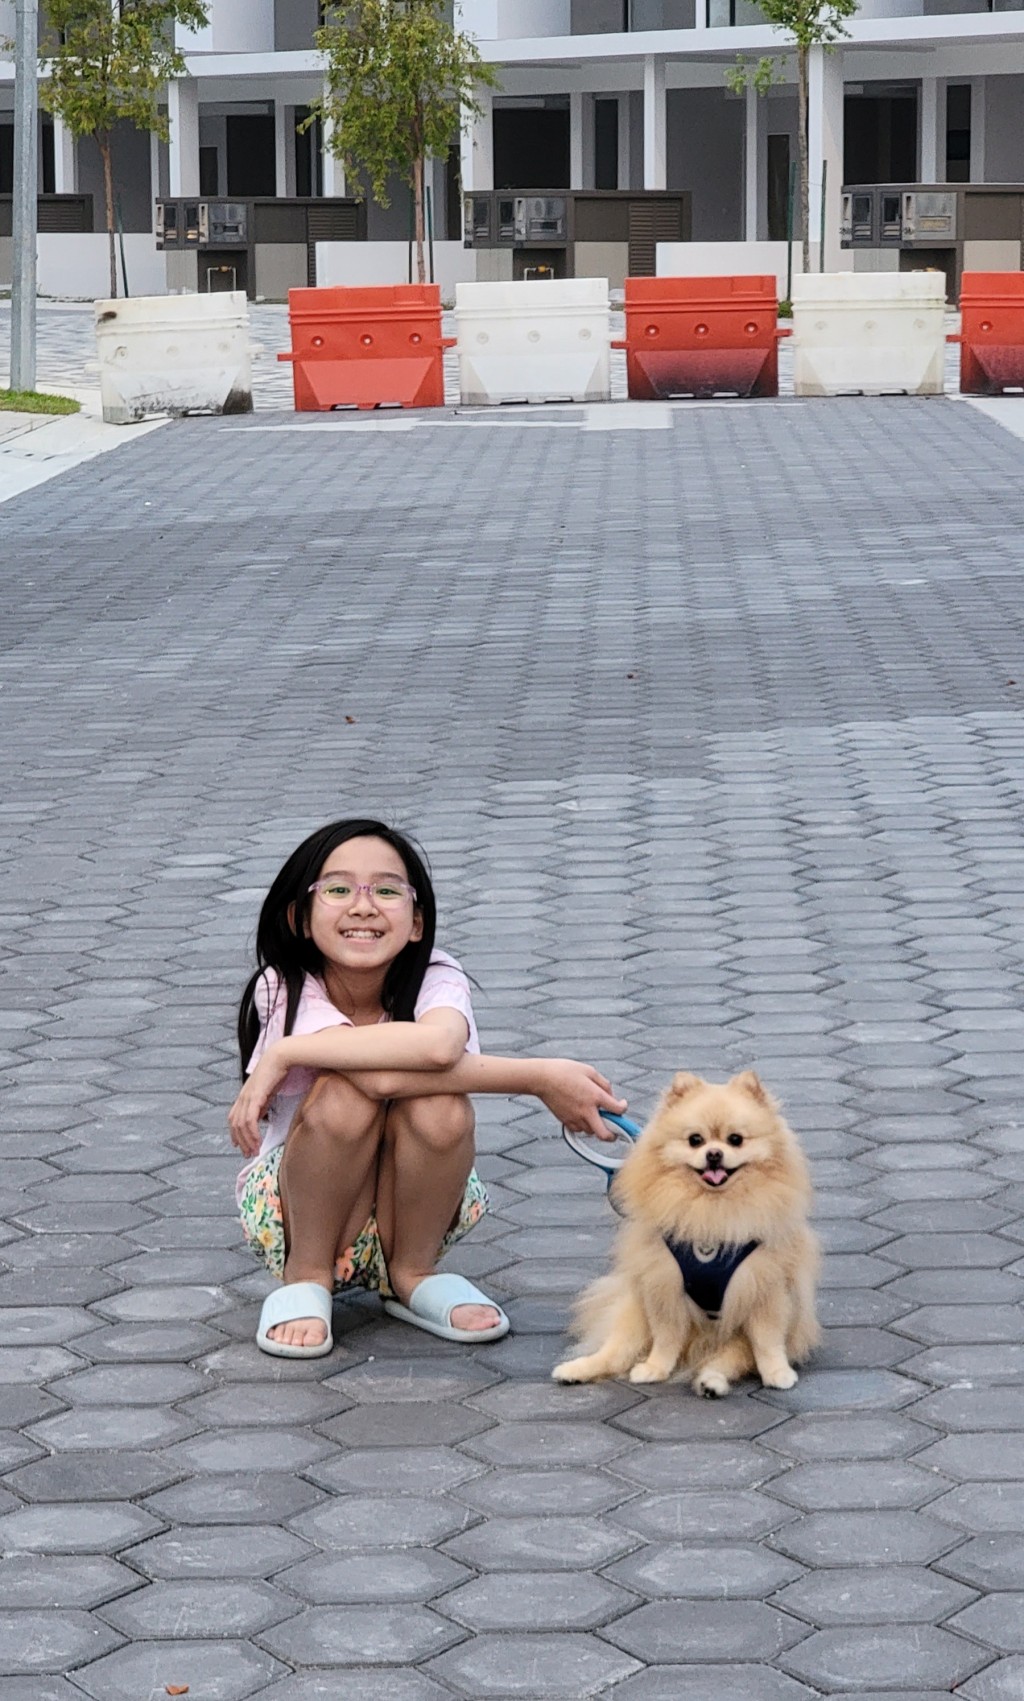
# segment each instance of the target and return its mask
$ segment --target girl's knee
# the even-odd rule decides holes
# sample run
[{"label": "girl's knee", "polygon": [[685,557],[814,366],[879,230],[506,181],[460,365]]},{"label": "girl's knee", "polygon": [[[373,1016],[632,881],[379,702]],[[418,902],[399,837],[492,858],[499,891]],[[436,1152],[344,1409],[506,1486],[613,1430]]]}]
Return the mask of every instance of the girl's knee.
[{"label": "girl's knee", "polygon": [[300,1105],[289,1133],[290,1141],[297,1133],[308,1136],[328,1134],[347,1142],[365,1139],[375,1132],[379,1136],[382,1124],[382,1106],[364,1095],[345,1077],[335,1074],[321,1074]]},{"label": "girl's knee", "polygon": [[466,1096],[442,1094],[401,1100],[392,1105],[388,1121],[390,1131],[407,1133],[436,1150],[448,1150],[472,1137],[475,1126],[475,1118],[471,1102]]}]

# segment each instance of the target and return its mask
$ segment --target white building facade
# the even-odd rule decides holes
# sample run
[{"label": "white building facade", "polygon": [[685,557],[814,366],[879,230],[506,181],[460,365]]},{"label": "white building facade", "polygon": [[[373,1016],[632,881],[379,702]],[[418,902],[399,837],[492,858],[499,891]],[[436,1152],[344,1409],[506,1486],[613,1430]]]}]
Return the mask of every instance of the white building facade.
[{"label": "white building facade", "polygon": [[[433,171],[434,226],[438,241],[461,242],[462,190],[620,189],[689,191],[694,242],[776,241],[784,237],[790,168],[797,157],[797,103],[793,60],[750,0],[453,0],[459,18],[498,73],[500,87],[482,94],[483,112]],[[822,205],[826,267],[840,264],[840,191],[845,183],[1024,182],[1024,0],[863,0],[846,38],[834,51],[812,50],[809,133],[813,237]],[[329,197],[345,194],[343,175],[315,129],[296,131],[322,85],[314,39],[319,0],[210,0],[210,24],[200,32],[179,31],[189,75],[169,89],[170,145],[128,130],[116,139],[115,160],[122,223],[128,238],[151,238],[157,197]],[[99,152],[44,118],[40,136],[43,187],[54,192],[93,195],[96,229],[103,227]],[[0,60],[0,283],[4,268],[3,198],[11,192],[14,68]],[[731,92],[725,78],[739,54],[750,60],[777,54],[780,78],[766,97]],[[369,206],[366,233],[371,242],[408,240],[409,196],[399,185],[388,210]],[[13,3],[0,0],[0,38],[13,34]]]}]

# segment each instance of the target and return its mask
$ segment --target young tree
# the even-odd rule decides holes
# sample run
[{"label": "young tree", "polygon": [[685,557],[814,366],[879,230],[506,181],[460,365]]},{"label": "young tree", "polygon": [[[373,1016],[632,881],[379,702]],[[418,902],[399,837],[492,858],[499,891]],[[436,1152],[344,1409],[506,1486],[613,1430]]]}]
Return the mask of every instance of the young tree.
[{"label": "young tree", "polygon": [[90,136],[97,142],[103,166],[110,263],[110,294],[117,297],[114,196],[111,152],[113,127],[124,120],[167,141],[169,134],[168,116],[157,105],[168,81],[185,74],[185,58],[174,44],[174,25],[180,23],[195,29],[207,24],[206,0],[43,0],[52,43],[43,56],[44,83],[40,100],[77,137]]},{"label": "young tree", "polygon": [[[827,47],[848,35],[844,22],[857,12],[859,0],[758,0],[759,10],[772,28],[791,37],[796,49],[798,89],[798,120],[800,203],[802,219],[802,260],[804,273],[809,272],[810,216],[809,191],[808,124],[809,59],[811,47]],[[754,66],[740,63],[729,72],[728,81],[737,92],[750,81],[764,95],[776,76],[772,58],[763,58]]]},{"label": "young tree", "polygon": [[445,155],[466,113],[482,111],[474,93],[476,85],[495,86],[494,70],[483,62],[473,40],[446,19],[444,0],[340,0],[326,7],[324,22],[315,39],[325,62],[325,93],[311,110],[324,123],[330,147],[361,195],[368,188],[379,205],[388,206],[388,182],[393,172],[408,182],[414,194],[417,278],[424,283],[424,185],[426,161],[431,155]]}]

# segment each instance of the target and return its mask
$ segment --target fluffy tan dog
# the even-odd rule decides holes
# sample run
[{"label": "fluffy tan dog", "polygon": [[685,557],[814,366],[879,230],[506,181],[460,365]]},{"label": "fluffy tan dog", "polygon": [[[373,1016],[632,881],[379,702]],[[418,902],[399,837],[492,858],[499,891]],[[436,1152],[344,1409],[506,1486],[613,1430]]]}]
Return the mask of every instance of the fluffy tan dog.
[{"label": "fluffy tan dog", "polygon": [[613,1270],[585,1291],[576,1309],[575,1331],[584,1343],[584,1355],[562,1362],[551,1373],[558,1382],[573,1383],[626,1374],[633,1383],[661,1382],[682,1366],[697,1392],[712,1399],[726,1394],[732,1382],[756,1369],[764,1386],[787,1389],[798,1380],[792,1362],[802,1362],[821,1338],[813,1307],[820,1248],[806,1221],[812,1192],[804,1156],[778,1105],[753,1070],[722,1084],[709,1083],[690,1073],[678,1073],[613,1184],[615,1203],[625,1216],[615,1243]]}]

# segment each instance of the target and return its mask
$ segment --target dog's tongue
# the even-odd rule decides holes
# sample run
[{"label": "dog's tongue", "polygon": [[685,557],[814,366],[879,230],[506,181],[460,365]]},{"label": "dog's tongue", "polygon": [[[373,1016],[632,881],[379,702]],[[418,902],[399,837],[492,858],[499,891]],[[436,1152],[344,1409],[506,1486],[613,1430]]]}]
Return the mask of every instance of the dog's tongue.
[{"label": "dog's tongue", "polygon": [[716,1187],[724,1182],[727,1178],[728,1172],[723,1168],[717,1168],[707,1167],[703,1173],[704,1179],[710,1184]]}]

